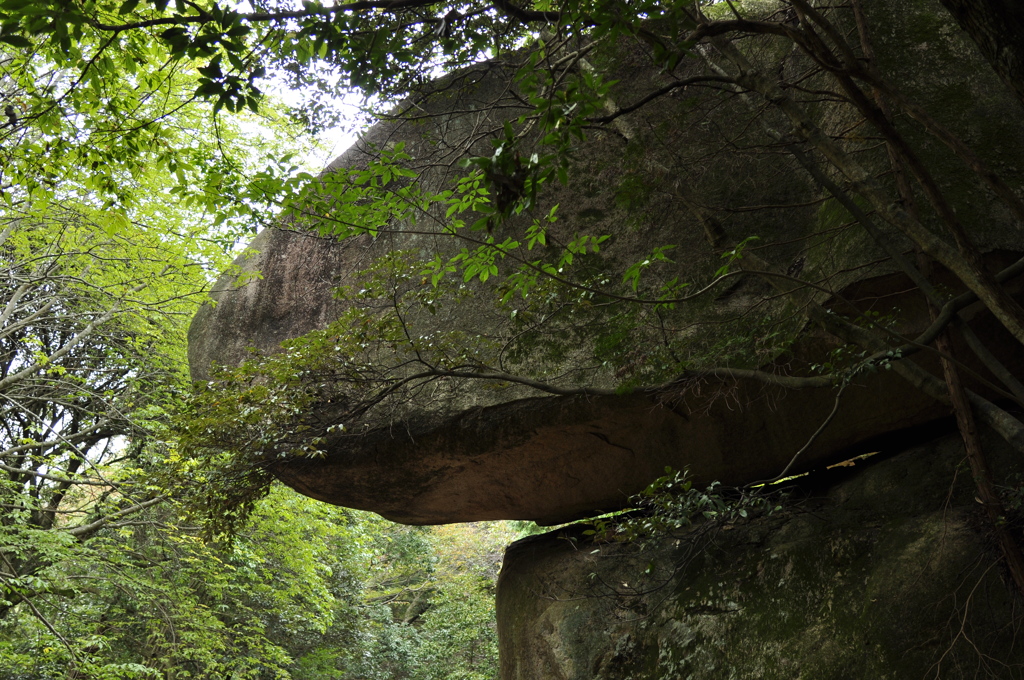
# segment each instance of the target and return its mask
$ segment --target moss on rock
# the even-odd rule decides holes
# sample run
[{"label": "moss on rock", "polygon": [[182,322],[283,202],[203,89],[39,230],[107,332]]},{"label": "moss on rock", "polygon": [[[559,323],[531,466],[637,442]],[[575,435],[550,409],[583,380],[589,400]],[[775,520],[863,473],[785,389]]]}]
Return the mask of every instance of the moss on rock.
[{"label": "moss on rock", "polygon": [[1004,584],[997,556],[980,530],[967,474],[952,486],[934,482],[957,468],[964,456],[958,438],[950,435],[870,466],[844,480],[828,483],[777,512],[745,524],[665,538],[655,550],[638,551],[632,545],[588,543],[574,528],[521,541],[509,548],[497,591],[503,680],[579,679],[620,680],[789,679],[836,680],[854,678],[1024,678],[1024,648],[1014,642],[1021,620],[1020,605]]}]

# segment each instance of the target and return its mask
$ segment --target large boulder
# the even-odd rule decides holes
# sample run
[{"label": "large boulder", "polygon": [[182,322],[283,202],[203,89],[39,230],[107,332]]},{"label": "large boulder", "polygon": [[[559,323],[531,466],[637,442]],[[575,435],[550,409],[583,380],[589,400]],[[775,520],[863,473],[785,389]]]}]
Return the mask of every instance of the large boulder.
[{"label": "large boulder", "polygon": [[965,456],[958,435],[948,435],[877,463],[869,461],[803,479],[805,488],[770,515],[733,525],[696,524],[691,530],[645,543],[596,542],[577,526],[521,540],[507,549],[498,585],[497,601],[502,680],[692,680],[813,678],[817,680],[935,678],[1024,678],[1024,648],[1015,641],[1020,624],[1019,599],[1007,586],[997,551],[985,531],[971,481],[955,472]]},{"label": "large boulder", "polygon": [[[713,229],[733,244],[753,234],[757,251],[789,274],[815,284],[809,299],[852,318],[868,314],[894,332],[911,337],[930,322],[923,300],[863,232],[848,226],[850,216],[822,191],[766,131],[781,123],[728,91],[688,89],[661,98],[591,135],[575,148],[568,185],[546,187],[534,212],[453,237],[443,206],[341,241],[318,233],[310,219],[261,233],[230,275],[223,276],[191,325],[189,357],[194,379],[210,380],[212,366],[233,366],[278,352],[284,340],[322,331],[327,339],[356,331],[333,322],[356,309],[372,318],[399,317],[404,337],[359,350],[389,386],[369,399],[328,384],[321,430],[302,430],[316,455],[289,455],[305,446],[301,440],[253,453],[275,476],[299,491],[327,502],[375,511],[395,521],[419,524],[506,518],[558,522],[617,507],[665,470],[688,468],[695,481],[740,484],[810,468],[870,446],[875,437],[930,424],[948,415],[948,407],[918,391],[881,365],[854,375],[840,400],[830,384],[795,389],[715,367],[807,376],[843,361],[844,344],[806,324],[799,302],[781,297],[755,276],[735,276],[691,306],[629,306],[591,292],[593,285],[633,296],[621,273],[662,245],[672,245],[671,260],[649,266],[638,293],[651,296],[674,279],[705,285],[722,263],[721,250],[707,235]],[[1005,124],[1019,113],[949,18],[927,2],[892,13],[884,2],[865,3],[876,21],[879,61],[900,85],[985,152],[1019,186],[1021,177],[1011,159],[1024,148],[1024,128]],[[525,109],[512,78],[515,55],[439,80],[372,129],[326,172],[369,166],[401,142],[423,193],[450,189],[461,157],[491,154],[490,138]],[[549,242],[569,242],[577,232],[612,235],[600,253],[578,257],[572,286],[504,300],[493,283],[447,278],[435,295],[420,270],[437,257],[448,259],[475,240],[520,238],[556,204],[562,218],[550,227]],[[961,166],[929,142],[922,146],[959,214],[995,268],[1020,255],[1019,225],[972,194]],[[673,79],[634,47],[619,45],[592,52],[593,67],[617,82],[607,103],[612,110]],[[1019,375],[1022,361],[1014,341],[977,305],[964,314]],[[763,38],[750,50],[761,59],[794,70],[808,66],[775,39]],[[851,121],[844,108],[825,102],[806,108],[826,130],[842,131]],[[860,157],[883,176],[887,156],[872,140],[863,141]],[[369,302],[350,291],[379,290],[385,278],[393,295]],[[943,290],[957,292],[959,283],[937,273]]]}]

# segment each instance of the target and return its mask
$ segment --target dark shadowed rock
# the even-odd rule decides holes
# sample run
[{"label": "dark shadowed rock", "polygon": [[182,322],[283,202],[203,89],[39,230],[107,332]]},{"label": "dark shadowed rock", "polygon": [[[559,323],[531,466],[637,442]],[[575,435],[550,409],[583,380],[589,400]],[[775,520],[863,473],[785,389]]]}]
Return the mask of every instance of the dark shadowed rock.
[{"label": "dark shadowed rock", "polygon": [[829,472],[842,481],[819,479],[809,497],[799,496],[772,515],[711,531],[706,524],[638,550],[636,544],[592,543],[577,527],[521,540],[506,550],[497,595],[502,680],[690,680],[812,678],[816,680],[939,678],[1024,678],[1024,649],[1018,641],[1022,621],[1018,598],[1006,588],[998,553],[983,531],[972,484],[962,475],[949,487],[965,454],[957,435],[914,448],[890,460]]},{"label": "dark shadowed rock", "polygon": [[343,254],[358,247],[355,240],[345,242],[319,237],[307,232],[265,228],[236,262],[246,272],[258,272],[261,279],[236,286],[237,275],[221,277],[211,294],[217,305],[206,304],[201,307],[190,327],[188,350],[193,379],[206,379],[212,361],[229,365],[240,363],[251,349],[275,349],[282,342],[328,324],[340,314],[341,306],[333,303],[332,292],[337,283],[339,274],[347,264]]}]

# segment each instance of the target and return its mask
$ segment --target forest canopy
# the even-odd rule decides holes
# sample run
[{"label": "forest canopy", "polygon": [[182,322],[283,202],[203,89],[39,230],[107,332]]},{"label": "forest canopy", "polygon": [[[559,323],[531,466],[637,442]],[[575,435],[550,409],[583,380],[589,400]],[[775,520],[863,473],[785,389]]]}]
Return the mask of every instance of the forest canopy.
[{"label": "forest canopy", "polygon": [[[208,530],[183,508],[181,491],[202,483],[179,454],[170,421],[181,411],[190,388],[185,357],[187,325],[217,273],[228,267],[238,241],[272,217],[282,197],[268,195],[251,177],[292,177],[314,141],[269,99],[241,110],[209,95],[201,54],[178,54],[155,30],[106,32],[96,23],[131,16],[133,4],[25,3],[5,4],[0,11],[0,158],[0,292],[0,670],[9,678],[324,678],[346,673],[367,677],[438,677],[428,659],[465,657],[462,669],[491,677],[495,662],[491,595],[498,549],[511,535],[483,528],[437,536],[281,493],[272,494],[230,537]],[[165,6],[138,8],[149,17],[174,14]]]}]

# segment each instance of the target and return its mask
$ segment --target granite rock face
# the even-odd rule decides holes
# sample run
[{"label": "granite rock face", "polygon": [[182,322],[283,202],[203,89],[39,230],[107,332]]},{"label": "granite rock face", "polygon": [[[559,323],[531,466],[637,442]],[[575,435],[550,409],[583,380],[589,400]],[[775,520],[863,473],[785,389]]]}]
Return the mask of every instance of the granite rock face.
[{"label": "granite rock face", "polygon": [[985,531],[967,472],[955,477],[964,460],[958,435],[949,435],[880,462],[829,471],[835,478],[815,481],[808,495],[793,498],[775,513],[741,524],[708,530],[705,524],[642,551],[631,545],[595,543],[572,528],[518,541],[506,551],[497,597],[503,680],[767,680],[801,678],[818,680],[936,678],[1024,678],[1024,649],[1018,637],[1024,617]]},{"label": "granite rock face", "polygon": [[[458,376],[437,378],[344,421],[345,435],[320,433],[320,457],[268,461],[275,476],[306,495],[339,505],[372,510],[396,521],[419,524],[498,519],[530,519],[553,524],[618,507],[668,467],[689,469],[696,482],[744,483],[775,476],[802,450],[791,471],[806,470],[868,447],[872,439],[941,420],[949,411],[888,371],[858,374],[837,405],[832,387],[792,389],[737,377],[694,372],[658,390],[615,393],[625,379],[636,384],[668,344],[699,367],[724,354],[730,366],[809,376],[809,366],[829,361],[842,344],[802,322],[798,311],[753,277],[737,277],[727,290],[663,320],[652,319],[617,338],[615,307],[602,317],[582,303],[570,312],[533,308],[543,296],[500,304],[490,283],[461,283],[429,305],[402,308],[402,323],[419,347],[440,334],[453,344],[477,342],[471,367]],[[536,215],[557,204],[562,218],[552,229],[552,240],[568,241],[577,230],[614,236],[594,263],[619,281],[627,264],[645,259],[657,245],[673,244],[673,264],[650,274],[653,289],[674,277],[701,285],[722,262],[706,236],[707,216],[720,214],[729,239],[758,235],[758,248],[817,286],[815,299],[823,305],[890,319],[891,329],[911,337],[930,321],[920,298],[861,232],[844,227],[847,217],[789,157],[769,151],[776,147],[744,101],[718,89],[685,96],[666,96],[590,138],[576,150],[569,185],[546,188]],[[340,242],[297,227],[265,230],[236,264],[242,273],[223,276],[191,326],[189,357],[194,379],[208,380],[212,365],[231,365],[279,350],[281,342],[326,327],[351,306],[332,295],[337,286],[365,286],[366,271],[396,251],[422,262],[456,253],[464,244],[447,236],[442,212],[411,224],[397,223]],[[992,95],[1000,86],[939,6],[921,0],[890,17],[887,3],[864,3],[881,28],[875,37],[880,68],[1005,170],[1024,149],[1024,129],[1006,126],[1019,105],[1009,97]],[[491,153],[490,137],[520,111],[507,63],[492,61],[434,83],[400,115],[380,123],[326,171],[365,166],[401,141],[424,190],[440,191],[462,172],[456,162],[467,155]],[[931,145],[927,159],[994,267],[1014,260],[1022,250],[1019,232],[958,181],[958,167]],[[615,48],[592,57],[619,84],[611,91],[615,102],[628,103],[669,77],[629,50]],[[976,306],[964,312],[978,332],[1019,375],[1024,358],[1001,328]],[[824,103],[812,109],[823,127],[840,129],[847,121]],[[524,234],[532,216],[497,224],[495,238]],[[474,378],[478,366],[498,367],[527,381]],[[395,358],[391,377],[398,381],[416,371],[408,354]],[[875,144],[861,158],[884,168],[885,153]],[[780,48],[768,39],[757,52],[770,61]],[[415,294],[419,277],[396,288],[402,295]],[[532,389],[528,380],[546,384],[550,392]],[[524,331],[523,318],[543,319]],[[619,347],[600,356],[596,345]],[[835,406],[834,418],[818,432]]]}]

